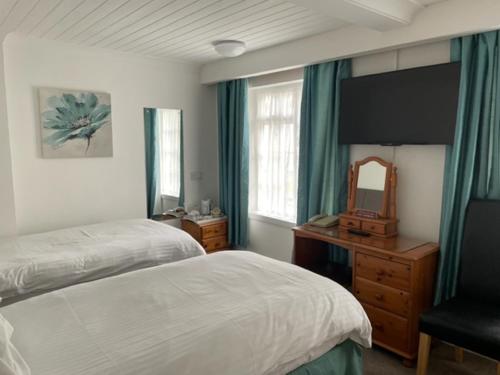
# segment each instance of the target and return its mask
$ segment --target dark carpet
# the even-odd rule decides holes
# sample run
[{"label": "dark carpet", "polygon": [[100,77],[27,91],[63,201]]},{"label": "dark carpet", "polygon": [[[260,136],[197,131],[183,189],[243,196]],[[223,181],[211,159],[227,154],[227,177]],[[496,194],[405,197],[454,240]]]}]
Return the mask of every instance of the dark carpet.
[{"label": "dark carpet", "polygon": [[[432,346],[429,363],[428,375],[496,375],[496,362],[469,352],[465,351],[463,363],[457,363],[454,358],[454,348],[444,343],[438,343]],[[375,346],[373,349],[365,350],[364,359],[364,375],[415,375],[417,368],[407,368],[403,366],[400,358],[393,354]]]}]

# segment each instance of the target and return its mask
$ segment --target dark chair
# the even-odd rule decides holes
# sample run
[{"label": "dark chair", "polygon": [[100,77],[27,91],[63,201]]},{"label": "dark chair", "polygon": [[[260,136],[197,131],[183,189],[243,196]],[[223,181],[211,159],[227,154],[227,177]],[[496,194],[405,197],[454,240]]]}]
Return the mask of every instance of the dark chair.
[{"label": "dark chair", "polygon": [[417,375],[426,375],[430,346],[432,336],[456,346],[456,360],[461,361],[463,357],[463,349],[472,351],[497,361],[497,374],[500,375],[500,201],[473,200],[469,204],[467,211],[461,254],[457,296],[431,309],[420,316],[420,337]]}]

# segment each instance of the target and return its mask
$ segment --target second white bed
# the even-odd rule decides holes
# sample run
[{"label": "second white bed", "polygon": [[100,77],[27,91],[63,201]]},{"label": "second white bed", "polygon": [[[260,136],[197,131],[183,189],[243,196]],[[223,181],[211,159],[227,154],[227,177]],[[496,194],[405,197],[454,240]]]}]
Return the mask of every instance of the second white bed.
[{"label": "second white bed", "polygon": [[4,238],[0,238],[0,296],[4,299],[53,290],[77,283],[101,278],[141,268],[149,267],[180,260],[191,257],[205,254],[204,249],[189,234],[173,227],[146,219],[133,219],[76,227],[38,234]]}]

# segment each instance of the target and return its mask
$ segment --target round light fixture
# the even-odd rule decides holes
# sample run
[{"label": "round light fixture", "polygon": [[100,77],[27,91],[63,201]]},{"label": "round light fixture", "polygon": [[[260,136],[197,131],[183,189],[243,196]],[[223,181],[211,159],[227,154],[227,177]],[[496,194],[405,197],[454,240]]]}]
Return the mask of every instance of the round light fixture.
[{"label": "round light fixture", "polygon": [[244,53],[246,49],[245,43],[241,41],[235,40],[220,40],[212,43],[213,47],[218,54],[225,57],[235,57],[240,55]]}]

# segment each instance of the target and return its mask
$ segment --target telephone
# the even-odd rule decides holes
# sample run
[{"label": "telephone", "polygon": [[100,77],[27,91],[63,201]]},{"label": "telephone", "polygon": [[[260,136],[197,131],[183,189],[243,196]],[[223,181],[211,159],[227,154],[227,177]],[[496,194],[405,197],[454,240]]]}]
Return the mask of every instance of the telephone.
[{"label": "telephone", "polygon": [[308,220],[308,224],[315,226],[322,227],[324,228],[333,226],[338,224],[339,220],[338,216],[332,215],[319,214],[312,217]]}]

